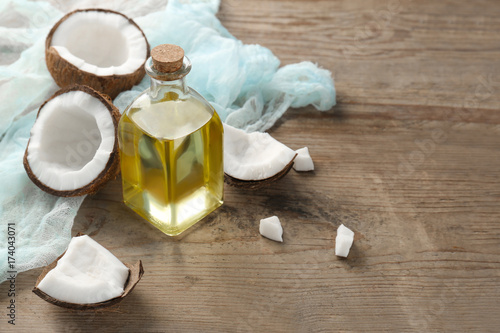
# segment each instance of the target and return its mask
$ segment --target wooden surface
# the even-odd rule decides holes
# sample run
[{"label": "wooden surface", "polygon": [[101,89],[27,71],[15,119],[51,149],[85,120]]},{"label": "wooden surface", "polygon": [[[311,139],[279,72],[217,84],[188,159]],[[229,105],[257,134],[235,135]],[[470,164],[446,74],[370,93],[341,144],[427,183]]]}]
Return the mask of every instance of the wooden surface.
[{"label": "wooden surface", "polygon": [[[500,3],[496,1],[310,1],[223,0],[219,18],[232,34],[246,43],[258,43],[271,49],[286,65],[308,59],[333,72],[338,94],[338,105],[328,113],[309,108],[288,111],[270,133],[293,149],[308,146],[317,168],[313,173],[293,172],[267,190],[247,191],[226,187],[225,205],[179,239],[170,239],[131,213],[121,202],[121,185],[117,179],[94,197],[86,199],[76,219],[72,233],[87,232],[126,263],[142,259],[146,274],[131,295],[110,312],[72,313],[43,302],[30,291],[41,269],[18,275],[18,331],[47,332],[338,332],[416,331],[421,332],[497,332],[500,325]],[[258,233],[259,218],[278,215],[285,229],[283,245],[263,238]],[[354,245],[347,260],[334,256],[336,229],[342,223],[356,232]],[[2,315],[0,330],[11,329]],[[0,285],[1,296],[6,295],[6,284]]]}]

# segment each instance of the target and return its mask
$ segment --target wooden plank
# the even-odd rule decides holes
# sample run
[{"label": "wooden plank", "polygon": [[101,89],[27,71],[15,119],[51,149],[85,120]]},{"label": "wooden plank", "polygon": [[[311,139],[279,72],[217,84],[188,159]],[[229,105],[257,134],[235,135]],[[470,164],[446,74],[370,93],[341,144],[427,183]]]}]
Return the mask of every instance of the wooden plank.
[{"label": "wooden plank", "polygon": [[[133,214],[121,202],[121,185],[117,179],[96,195],[85,200],[72,231],[88,233],[127,263],[142,258],[146,273],[132,294],[111,312],[83,313],[69,312],[44,303],[30,292],[40,268],[18,276],[19,329],[39,331],[230,332],[367,332],[392,331],[461,332],[465,331],[496,332],[500,324],[500,137],[499,50],[500,6],[494,1],[466,2],[403,1],[385,26],[365,40],[356,55],[344,56],[361,28],[370,25],[375,15],[389,6],[387,1],[223,1],[219,17],[233,34],[247,43],[259,43],[270,48],[286,64],[309,59],[334,72],[340,101],[332,111],[320,112],[310,108],[291,110],[271,129],[272,135],[294,149],[308,145],[317,169],[312,173],[291,173],[271,187],[257,192],[226,187],[225,205],[182,237],[170,239]],[[258,219],[278,214],[285,229],[283,245],[262,238],[258,233]],[[355,244],[347,260],[334,256],[336,228],[342,223],[356,231]],[[0,301],[6,297],[6,284],[0,285]]]},{"label": "wooden plank", "polygon": [[494,1],[484,1],[458,5],[452,1],[441,1],[437,4],[431,1],[396,0],[392,1],[298,1],[233,1],[228,6],[223,3],[220,15],[228,29],[239,38],[248,43],[258,43],[268,47],[286,64],[309,59],[333,71],[340,102],[346,102],[465,107],[476,106],[475,94],[477,89],[480,107],[497,108],[500,101],[500,68],[496,61],[500,56],[500,41],[497,32],[500,28],[500,6]]}]

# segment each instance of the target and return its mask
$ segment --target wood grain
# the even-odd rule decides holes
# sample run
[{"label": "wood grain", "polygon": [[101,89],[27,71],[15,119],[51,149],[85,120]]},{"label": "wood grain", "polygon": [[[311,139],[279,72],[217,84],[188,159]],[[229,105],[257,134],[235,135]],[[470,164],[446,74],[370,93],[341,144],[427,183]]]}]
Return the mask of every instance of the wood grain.
[{"label": "wood grain", "polygon": [[[118,179],[94,196],[85,200],[72,230],[89,234],[125,262],[143,260],[145,275],[132,294],[111,312],[83,313],[69,312],[42,302],[30,292],[41,269],[28,272],[18,277],[19,331],[76,332],[385,332],[496,332],[500,326],[500,70],[500,5],[495,1],[305,1],[223,0],[219,17],[230,32],[246,43],[258,43],[271,49],[286,64],[310,60],[334,73],[339,103],[332,111],[320,112],[310,108],[291,110],[270,130],[273,136],[294,149],[308,146],[317,170],[310,173],[293,172],[266,190],[250,191],[226,186],[225,205],[180,238],[169,238],[136,216],[121,203],[121,186]],[[278,214],[285,230],[283,245],[262,238],[258,233],[258,219]],[[336,228],[342,223],[355,231],[355,243],[347,260],[334,256]],[[0,305],[6,294],[5,284],[0,286]]]}]

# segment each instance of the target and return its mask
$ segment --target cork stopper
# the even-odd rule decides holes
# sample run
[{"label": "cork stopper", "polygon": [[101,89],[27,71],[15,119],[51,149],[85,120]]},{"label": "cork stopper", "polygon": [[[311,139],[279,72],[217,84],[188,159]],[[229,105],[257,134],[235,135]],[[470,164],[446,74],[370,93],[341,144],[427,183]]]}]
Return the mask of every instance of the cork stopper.
[{"label": "cork stopper", "polygon": [[181,68],[183,64],[184,50],[180,47],[176,45],[170,44],[162,44],[153,48],[151,52],[152,62],[153,60],[153,66],[157,71],[165,73],[171,73],[175,72]]}]

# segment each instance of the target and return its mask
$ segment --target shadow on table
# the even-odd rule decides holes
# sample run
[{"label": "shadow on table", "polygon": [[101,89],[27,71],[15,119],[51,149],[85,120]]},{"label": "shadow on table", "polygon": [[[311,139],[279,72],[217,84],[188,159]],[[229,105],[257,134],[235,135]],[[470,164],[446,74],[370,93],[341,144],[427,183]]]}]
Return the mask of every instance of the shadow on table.
[{"label": "shadow on table", "polygon": [[128,297],[118,304],[106,309],[95,311],[71,311],[54,307],[53,316],[53,322],[59,326],[56,331],[59,332],[77,333],[82,332],[143,332],[152,330],[152,325],[159,320],[163,322],[168,322],[168,318],[152,318],[153,311],[149,310],[152,305],[142,294],[135,289]]}]

